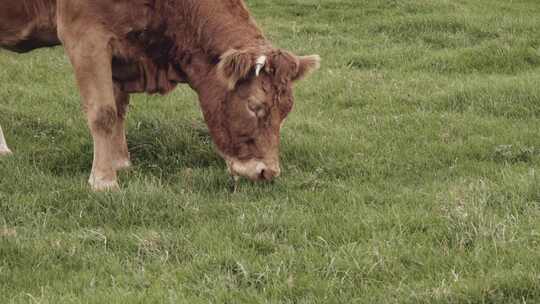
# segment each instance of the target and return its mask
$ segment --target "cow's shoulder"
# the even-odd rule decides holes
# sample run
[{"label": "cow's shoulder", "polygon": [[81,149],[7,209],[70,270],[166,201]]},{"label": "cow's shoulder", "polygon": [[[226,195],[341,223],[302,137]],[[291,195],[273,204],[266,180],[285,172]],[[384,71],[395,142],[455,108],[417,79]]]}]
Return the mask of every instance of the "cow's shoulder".
[{"label": "cow's shoulder", "polygon": [[84,32],[90,29],[98,28],[120,37],[125,36],[129,33],[135,31],[140,31],[148,27],[151,22],[154,15],[154,8],[149,0],[99,0],[85,1],[59,0],[58,6],[59,20],[63,24],[62,32],[68,32],[76,37],[84,34]]}]

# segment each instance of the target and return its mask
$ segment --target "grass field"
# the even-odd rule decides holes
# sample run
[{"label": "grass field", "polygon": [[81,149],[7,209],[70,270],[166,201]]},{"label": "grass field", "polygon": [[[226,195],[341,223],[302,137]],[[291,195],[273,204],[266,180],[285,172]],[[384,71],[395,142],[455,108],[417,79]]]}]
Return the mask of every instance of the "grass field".
[{"label": "grass field", "polygon": [[540,303],[540,171],[540,1],[531,0],[247,0],[257,20],[276,45],[304,54],[319,53],[323,59],[323,68],[296,88],[297,103],[282,133],[283,177],[273,185],[242,182],[237,193],[230,193],[224,164],[214,151],[194,95],[186,86],[165,97],[136,95],[130,114],[128,140],[135,168],[120,175],[121,192],[91,194],[86,182],[91,166],[91,140],[82,115],[71,69],[61,49],[42,50],[22,56],[0,51],[0,122],[15,156],[0,159],[0,303],[454,303]]}]

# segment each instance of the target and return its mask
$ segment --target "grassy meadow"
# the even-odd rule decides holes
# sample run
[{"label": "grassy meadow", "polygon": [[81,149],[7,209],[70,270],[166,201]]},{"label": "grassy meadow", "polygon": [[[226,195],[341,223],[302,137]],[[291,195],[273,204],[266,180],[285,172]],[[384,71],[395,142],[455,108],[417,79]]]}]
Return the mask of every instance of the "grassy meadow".
[{"label": "grassy meadow", "polygon": [[258,22],[276,45],[303,54],[319,53],[324,60],[321,70],[297,86],[295,107],[282,132],[282,176],[274,185],[242,182],[236,193],[231,193],[224,163],[214,151],[193,92],[185,86],[165,97],[137,95],[132,102],[128,125],[128,138],[134,169],[120,174],[121,191],[114,193],[91,193],[86,183],[92,163],[92,142],[82,114],[71,68],[61,48],[41,50],[21,56],[0,50],[0,122],[14,156],[0,159],[0,303],[395,303],[540,303],[540,48],[540,1],[528,0],[246,0]]}]

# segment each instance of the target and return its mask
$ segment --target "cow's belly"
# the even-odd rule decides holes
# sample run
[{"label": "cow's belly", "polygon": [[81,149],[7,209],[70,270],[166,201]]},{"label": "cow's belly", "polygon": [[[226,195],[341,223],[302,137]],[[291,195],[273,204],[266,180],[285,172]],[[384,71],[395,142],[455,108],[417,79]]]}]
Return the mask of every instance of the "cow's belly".
[{"label": "cow's belly", "polygon": [[0,47],[18,53],[25,53],[31,51],[35,49],[46,47],[50,47],[60,45],[60,42],[57,37],[56,32],[52,31],[48,32],[41,32],[24,37],[21,35],[14,34],[12,37],[8,37],[4,39],[0,39]]},{"label": "cow's belly", "polygon": [[[37,5],[33,2],[27,1],[27,4],[23,1],[0,1],[0,47],[15,52],[22,53],[43,47],[55,46],[60,44],[56,30],[56,26],[51,15],[51,11],[54,11],[54,1],[46,0]],[[29,7],[32,8],[30,15],[29,11]]]},{"label": "cow's belly", "polygon": [[8,24],[8,20],[0,20],[0,47],[18,53],[24,53],[38,48],[55,46],[60,44],[55,28],[51,26],[50,28],[38,27],[34,21],[23,22],[12,22]]}]

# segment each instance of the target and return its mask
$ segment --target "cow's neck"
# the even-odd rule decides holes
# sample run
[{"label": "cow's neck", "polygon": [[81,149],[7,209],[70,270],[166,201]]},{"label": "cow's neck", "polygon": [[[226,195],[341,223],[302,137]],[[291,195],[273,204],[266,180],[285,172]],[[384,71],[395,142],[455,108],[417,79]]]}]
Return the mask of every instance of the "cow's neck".
[{"label": "cow's neck", "polygon": [[[179,22],[184,23],[182,37],[193,40],[187,42],[193,47],[200,49],[213,56],[218,56],[224,53],[231,48],[238,49],[267,44],[267,41],[246,7],[243,0],[186,0],[182,2],[185,9],[183,19]],[[186,8],[186,3],[190,4]]]},{"label": "cow's neck", "polygon": [[243,0],[176,0],[183,9],[175,10],[165,6],[169,21],[169,28],[174,32],[169,32],[169,37],[176,41],[177,51],[176,57],[180,59],[180,65],[183,71],[187,74],[189,83],[199,92],[198,82],[202,80],[200,75],[205,75],[205,81],[210,79],[221,55],[231,49],[243,50],[248,48],[258,50],[263,53],[272,48],[271,44],[265,37],[247,9]]},{"label": "cow's neck", "polygon": [[200,105],[214,142],[223,153],[231,153],[227,149],[230,145],[230,136],[219,126],[224,124],[224,102],[228,91],[227,84],[223,83],[217,76],[216,67],[219,62],[220,56],[231,49],[243,50],[248,48],[261,51],[261,55],[272,47],[270,43],[264,36],[245,7],[242,0],[191,0],[193,7],[188,11],[193,16],[184,16],[184,20],[190,20],[182,34],[186,39],[184,46],[189,45],[189,48],[181,47],[183,53],[179,54],[181,68],[187,77],[188,83],[198,93]]},{"label": "cow's neck", "polygon": [[225,101],[227,96],[228,89],[227,85],[220,80],[217,76],[216,65],[208,54],[202,51],[197,51],[184,57],[185,61],[180,66],[187,79],[188,83],[194,91],[196,91],[199,98],[199,102],[203,115],[212,137],[214,144],[218,147],[218,151],[225,153],[233,153],[227,150],[230,146],[230,135],[226,133],[219,126],[223,125]]}]

